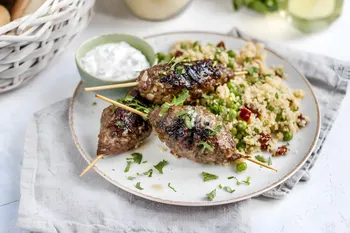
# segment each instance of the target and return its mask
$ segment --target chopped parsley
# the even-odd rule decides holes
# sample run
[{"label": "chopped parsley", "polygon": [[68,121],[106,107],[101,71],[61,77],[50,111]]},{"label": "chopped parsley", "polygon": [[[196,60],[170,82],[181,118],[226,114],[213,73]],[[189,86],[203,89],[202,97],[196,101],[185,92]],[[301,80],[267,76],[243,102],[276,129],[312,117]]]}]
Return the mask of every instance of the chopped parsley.
[{"label": "chopped parsley", "polygon": [[115,126],[120,127],[125,127],[125,123],[123,121],[119,120],[117,120],[115,124]]},{"label": "chopped parsley", "polygon": [[212,66],[215,67],[216,67],[216,66],[218,62],[216,60],[214,61]]},{"label": "chopped parsley", "polygon": [[223,188],[222,184],[219,184],[218,188],[219,187],[221,190]]},{"label": "chopped parsley", "polygon": [[128,106],[140,111],[146,114],[148,114],[153,110],[146,105],[140,101],[136,99],[132,96],[131,95],[127,95],[123,98],[118,99],[118,102],[121,102]]},{"label": "chopped parsley", "polygon": [[242,180],[241,183],[246,183],[244,184],[250,185],[250,176],[248,176],[246,180]]},{"label": "chopped parsley", "polygon": [[161,116],[168,111],[168,109],[172,106],[182,106],[186,100],[189,94],[189,92],[185,87],[178,97],[174,97],[171,103],[165,102],[161,107],[160,116]]},{"label": "chopped parsley", "polygon": [[137,182],[135,187],[140,190],[143,190],[142,186],[141,188],[141,183],[139,182]]},{"label": "chopped parsley", "polygon": [[154,168],[157,169],[160,174],[163,174],[163,169],[167,164],[168,166],[168,162],[165,160],[160,161],[157,165],[154,165]]},{"label": "chopped parsley", "polygon": [[93,101],[92,106],[96,106],[97,104],[98,103],[94,102]]},{"label": "chopped parsley", "polygon": [[227,179],[231,179],[236,178],[234,176],[231,176],[227,177]]},{"label": "chopped parsley", "polygon": [[211,201],[216,197],[216,189],[213,190],[209,193],[206,194],[208,200]]},{"label": "chopped parsley", "polygon": [[168,187],[174,191],[174,192],[178,192],[170,185],[172,184],[168,183]]},{"label": "chopped parsley", "polygon": [[130,167],[132,163],[131,161],[127,161],[127,165],[124,170],[125,174],[127,172],[129,172]]},{"label": "chopped parsley", "polygon": [[132,153],[131,155],[133,158],[134,163],[141,164],[142,158],[143,157],[141,153]]},{"label": "chopped parsley", "polygon": [[255,158],[257,160],[263,163],[267,163],[267,162],[266,158],[260,155],[256,155]]},{"label": "chopped parsley", "polygon": [[272,161],[271,157],[269,157],[267,163],[269,166],[272,165]]},{"label": "chopped parsley", "polygon": [[253,75],[253,74],[258,72],[259,68],[255,67],[251,67],[245,70],[251,75]]},{"label": "chopped parsley", "polygon": [[276,91],[275,96],[276,97],[274,98],[279,99],[279,95]]},{"label": "chopped parsley", "polygon": [[144,161],[141,163],[147,163],[149,161]]},{"label": "chopped parsley", "polygon": [[235,192],[235,189],[230,188],[232,187],[226,186],[224,188],[227,192],[231,193]]},{"label": "chopped parsley", "polygon": [[212,174],[205,172],[200,173],[202,174],[203,180],[204,182],[212,180],[215,180],[219,178],[219,177],[213,174]]},{"label": "chopped parsley", "polygon": [[177,74],[180,75],[185,73],[185,69],[184,66],[177,66],[176,69]]},{"label": "chopped parsley", "polygon": [[133,180],[137,178],[137,177],[130,176],[126,178],[129,180]]},{"label": "chopped parsley", "polygon": [[142,174],[147,175],[149,176],[147,177],[152,177],[153,171],[153,169],[150,169]]},{"label": "chopped parsley", "polygon": [[202,141],[200,141],[199,145],[202,146],[202,152],[206,151],[204,150],[210,150],[208,151],[212,152],[214,151],[214,147],[213,147],[207,143]]},{"label": "chopped parsley", "polygon": [[159,74],[163,75],[167,75],[167,72],[165,71],[159,71]]},{"label": "chopped parsley", "polygon": [[181,117],[184,121],[185,124],[188,129],[192,129],[195,125],[195,111],[193,110],[186,110],[184,111],[179,113],[178,116],[182,116]]},{"label": "chopped parsley", "polygon": [[221,128],[222,130],[222,125],[217,125],[215,129],[213,129],[208,126],[205,128],[209,129],[210,133],[210,136],[213,136],[220,132]]}]

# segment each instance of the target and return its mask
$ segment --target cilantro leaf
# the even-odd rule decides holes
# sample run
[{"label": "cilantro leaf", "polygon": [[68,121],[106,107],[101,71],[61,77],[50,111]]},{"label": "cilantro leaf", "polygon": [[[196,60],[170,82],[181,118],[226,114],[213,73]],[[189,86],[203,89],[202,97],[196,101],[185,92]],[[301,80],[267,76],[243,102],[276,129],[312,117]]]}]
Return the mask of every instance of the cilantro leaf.
[{"label": "cilantro leaf", "polygon": [[141,153],[132,153],[131,155],[133,158],[134,163],[141,164],[142,158],[143,157]]},{"label": "cilantro leaf", "polygon": [[227,192],[231,193],[235,192],[235,189],[230,188],[232,187],[226,186],[224,188]]},{"label": "cilantro leaf", "polygon": [[234,176],[231,176],[227,177],[227,179],[231,179],[236,178]]},{"label": "cilantro leaf", "polygon": [[138,177],[134,177],[130,176],[126,178],[129,180],[133,180],[137,178]]},{"label": "cilantro leaf", "polygon": [[130,167],[132,163],[131,161],[127,161],[127,165],[124,170],[125,174],[127,172],[129,172]]},{"label": "cilantro leaf", "polygon": [[174,192],[178,192],[170,185],[172,184],[168,183],[168,187],[174,191]]},{"label": "cilantro leaf", "polygon": [[97,104],[97,102],[93,102],[92,105],[92,106],[96,106]]},{"label": "cilantro leaf", "polygon": [[204,182],[212,180],[215,180],[219,178],[219,177],[213,174],[212,174],[205,172],[200,173],[202,174],[203,180]]},{"label": "cilantro leaf", "polygon": [[199,145],[202,146],[202,152],[205,152],[203,151],[208,150],[212,152],[214,151],[214,147],[213,147],[207,143],[202,141],[200,141]]},{"label": "cilantro leaf", "polygon": [[189,91],[185,88],[184,88],[178,97],[174,97],[171,103],[166,102],[161,106],[161,110],[159,114],[161,116],[168,111],[168,109],[172,106],[182,106],[186,100],[189,94]]},{"label": "cilantro leaf", "polygon": [[257,160],[263,163],[266,163],[267,162],[266,158],[260,155],[256,155],[255,158]]},{"label": "cilantro leaf", "polygon": [[142,174],[147,175],[149,176],[147,177],[152,177],[153,171],[153,169],[150,169]]},{"label": "cilantro leaf", "polygon": [[213,190],[209,193],[206,194],[208,200],[212,201],[216,196],[216,189]]},{"label": "cilantro leaf", "polygon": [[135,187],[140,190],[143,190],[142,186],[141,188],[141,183],[139,182],[137,182]]},{"label": "cilantro leaf", "polygon": [[221,190],[223,188],[222,184],[219,184],[218,188],[219,187]]},{"label": "cilantro leaf", "polygon": [[163,174],[163,169],[167,164],[168,166],[168,162],[165,160],[160,161],[157,165],[152,166],[156,169],[157,169],[160,174]]},{"label": "cilantro leaf", "polygon": [[272,161],[271,157],[269,157],[267,163],[269,166],[272,165]]},{"label": "cilantro leaf", "polygon": [[244,184],[250,185],[250,176],[248,176],[246,180],[241,181],[241,183],[246,183]]},{"label": "cilantro leaf", "polygon": [[222,130],[222,125],[217,125],[215,129],[213,129],[208,126],[206,128],[210,130],[210,136],[213,136],[220,132],[221,128]]},{"label": "cilantro leaf", "polygon": [[251,68],[247,68],[246,71],[251,75],[252,75],[257,72],[258,72],[259,68],[255,67],[249,67]]}]

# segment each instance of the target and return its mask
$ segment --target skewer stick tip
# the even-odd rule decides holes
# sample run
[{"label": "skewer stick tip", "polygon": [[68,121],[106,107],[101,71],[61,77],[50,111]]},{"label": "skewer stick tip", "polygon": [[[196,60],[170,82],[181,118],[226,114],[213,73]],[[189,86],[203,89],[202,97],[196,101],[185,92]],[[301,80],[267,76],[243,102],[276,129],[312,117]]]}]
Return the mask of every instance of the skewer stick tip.
[{"label": "skewer stick tip", "polygon": [[244,157],[245,159],[251,162],[259,165],[274,171],[277,172],[277,169],[274,168],[270,166],[266,165],[266,164],[259,161],[251,158],[252,157]]},{"label": "skewer stick tip", "polygon": [[84,174],[85,174],[99,161],[104,155],[102,154],[100,155],[98,155],[88,166],[80,175],[81,178]]}]

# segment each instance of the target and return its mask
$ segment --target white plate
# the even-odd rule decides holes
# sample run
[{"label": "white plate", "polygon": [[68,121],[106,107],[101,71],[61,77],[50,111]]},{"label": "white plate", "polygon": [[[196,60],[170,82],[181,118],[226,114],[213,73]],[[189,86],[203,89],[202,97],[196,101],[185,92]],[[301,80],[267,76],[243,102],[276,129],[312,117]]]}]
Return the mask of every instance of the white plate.
[{"label": "white plate", "polygon": [[[306,127],[296,134],[290,144],[290,153],[286,156],[273,158],[273,167],[279,170],[274,172],[250,163],[247,170],[241,174],[237,174],[234,168],[229,166],[215,166],[198,164],[185,159],[179,159],[170,154],[169,150],[163,151],[166,146],[161,143],[157,137],[153,135],[145,141],[144,145],[137,149],[115,156],[106,157],[98,162],[94,168],[96,172],[115,185],[126,191],[141,197],[155,201],[169,204],[189,206],[208,206],[235,202],[256,196],[278,185],[294,174],[303,164],[307,159],[315,145],[318,137],[320,126],[320,113],[316,98],[307,80],[291,65],[282,58],[271,51],[267,51],[268,55],[266,61],[268,65],[283,65],[289,77],[286,82],[293,89],[305,89],[306,95],[302,102],[301,111],[310,118],[311,122]],[[97,136],[99,132],[101,111],[109,105],[95,98],[93,93],[83,93],[83,84],[79,84],[74,94],[70,108],[70,125],[74,141],[82,155],[89,163],[95,158],[97,146]],[[247,42],[240,39],[221,34],[200,32],[176,32],[147,37],[147,41],[153,46],[157,52],[168,52],[175,41],[182,40],[197,40],[203,43],[224,41],[227,48],[238,50]],[[152,178],[143,176],[131,181],[126,178],[146,171],[163,159],[168,161],[169,165],[164,168],[164,175],[160,174],[154,169]],[[140,152],[148,162],[140,165],[132,165],[128,173],[123,173],[126,166],[126,158],[133,152]],[[203,183],[201,176],[202,171],[218,175],[219,179]],[[244,180],[250,175],[251,182],[250,186],[243,184],[237,186],[234,179],[226,179],[232,175]],[[216,188],[216,198],[212,201],[207,201],[205,194]],[[219,184],[237,189],[234,193],[229,193],[218,188]],[[125,91],[116,90],[114,98],[124,96]],[[142,190],[138,190],[135,186],[136,182],[141,182]],[[176,193],[168,187],[169,182],[177,191]],[[91,104],[97,102],[96,107]]]}]

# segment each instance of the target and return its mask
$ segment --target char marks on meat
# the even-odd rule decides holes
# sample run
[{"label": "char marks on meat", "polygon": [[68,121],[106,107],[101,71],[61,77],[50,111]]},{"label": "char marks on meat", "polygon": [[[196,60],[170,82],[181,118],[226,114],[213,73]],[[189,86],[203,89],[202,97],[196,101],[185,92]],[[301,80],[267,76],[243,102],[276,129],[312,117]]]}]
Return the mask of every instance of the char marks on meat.
[{"label": "char marks on meat", "polygon": [[[220,164],[228,163],[241,157],[241,155],[236,152],[235,145],[230,131],[223,125],[220,131],[215,134],[211,134],[212,129],[218,128],[216,127],[222,123],[216,116],[201,106],[181,106],[171,106],[167,112],[160,116],[160,109],[157,109],[150,113],[149,119],[158,135],[161,141],[165,142],[166,144],[171,150],[173,154],[180,157],[184,157],[193,161],[201,163]],[[189,128],[183,117],[187,113],[191,113],[191,117],[193,117],[193,125]],[[212,149],[205,149],[202,144],[203,142],[209,145]]]},{"label": "char marks on meat", "polygon": [[[140,116],[118,107],[113,106],[109,106],[103,110],[101,118],[101,124],[99,136],[98,147],[97,153],[100,154],[109,155],[113,154],[114,155],[122,153],[139,146],[142,142],[145,139],[151,134],[152,128],[150,123],[146,121]],[[135,89],[131,89],[128,94],[140,100],[139,93]]]},{"label": "char marks on meat", "polygon": [[198,61],[191,61],[189,62],[185,61],[176,63],[174,62],[156,65],[146,70],[142,71],[138,78],[138,86],[141,95],[150,101],[157,104],[161,104],[165,102],[170,102],[174,96],[178,96],[184,88],[188,89],[190,95],[188,101],[200,98],[202,94],[214,91],[216,87],[229,81],[234,75],[234,70],[224,67],[221,63],[216,64],[211,60],[200,60]]}]

